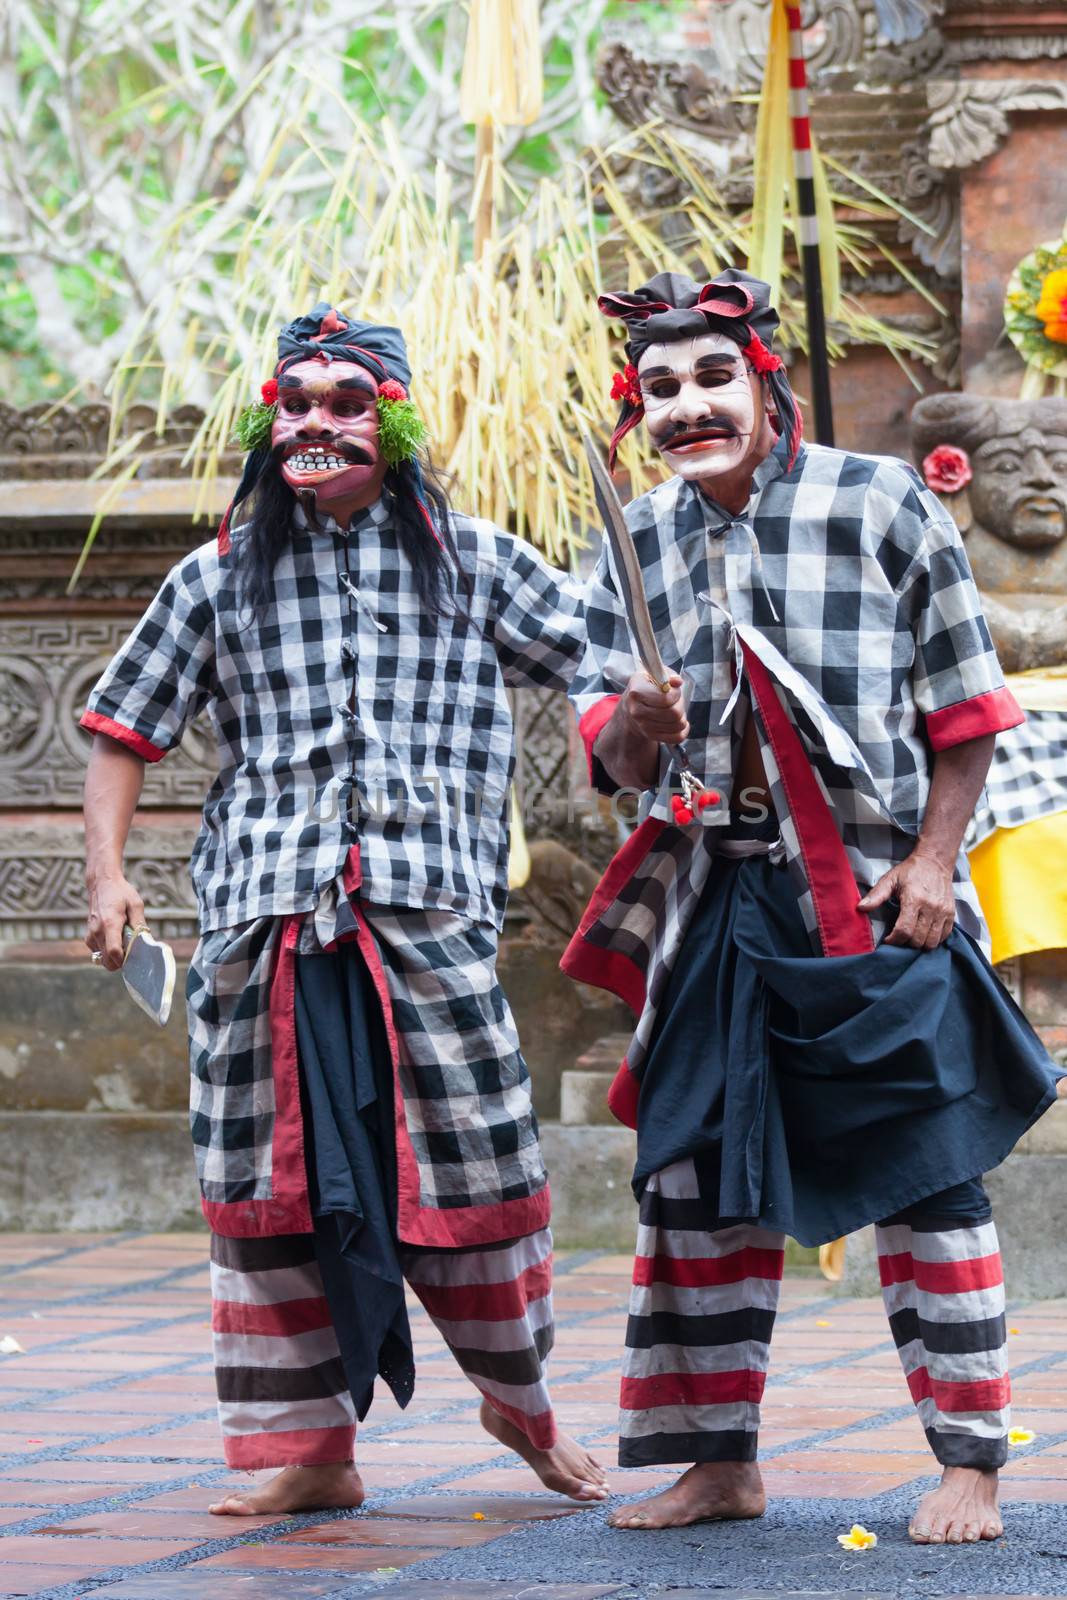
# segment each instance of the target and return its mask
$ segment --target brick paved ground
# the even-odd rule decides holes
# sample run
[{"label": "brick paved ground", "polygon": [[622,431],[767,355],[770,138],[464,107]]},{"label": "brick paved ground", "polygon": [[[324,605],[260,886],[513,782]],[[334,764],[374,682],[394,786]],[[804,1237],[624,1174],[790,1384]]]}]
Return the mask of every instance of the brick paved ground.
[{"label": "brick paved ground", "polygon": [[[544,1493],[477,1426],[470,1389],[419,1312],[415,1318],[420,1383],[407,1414],[381,1398],[361,1434],[360,1463],[370,1495],[363,1513],[237,1522],[210,1517],[205,1508],[231,1476],[220,1468],[213,1407],[205,1238],[194,1236],[45,1236],[0,1240],[0,1336],[14,1336],[26,1352],[0,1357],[0,1595],[113,1600],[272,1600],[388,1594],[395,1600],[568,1600],[718,1593],[962,1593],[1063,1594],[1067,1589],[1067,1372],[1063,1303],[1016,1307],[1011,1315],[1017,1422],[1038,1434],[1034,1444],[1013,1453],[1005,1484],[1009,1538],[992,1549],[918,1551],[900,1531],[930,1460],[905,1392],[879,1303],[831,1300],[815,1279],[787,1281],[765,1416],[765,1474],[774,1505],[765,1522],[647,1534],[615,1534],[600,1511],[582,1511]],[[574,1252],[557,1263],[559,1338],[551,1372],[563,1424],[613,1462],[616,1380],[629,1262],[600,1254]],[[860,1556],[841,1553],[833,1536],[857,1518],[881,1532],[879,1550]],[[654,1488],[670,1475],[613,1471],[613,1488],[631,1493]]]}]

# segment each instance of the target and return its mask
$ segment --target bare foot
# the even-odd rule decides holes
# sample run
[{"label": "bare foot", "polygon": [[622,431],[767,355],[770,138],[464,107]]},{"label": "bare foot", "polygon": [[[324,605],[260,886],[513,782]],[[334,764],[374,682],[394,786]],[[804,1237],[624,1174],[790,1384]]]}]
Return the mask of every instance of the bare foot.
[{"label": "bare foot", "polygon": [[974,1542],[999,1538],[1004,1531],[998,1501],[998,1475],[996,1471],[951,1466],[945,1468],[941,1484],[923,1498],[909,1526],[909,1534],[914,1543],[927,1544]]},{"label": "bare foot", "polygon": [[609,1515],[609,1523],[618,1529],[651,1530],[685,1526],[702,1521],[746,1519],[762,1516],[766,1508],[766,1496],[758,1466],[753,1462],[716,1462],[698,1464],[687,1470],[671,1488],[647,1499],[620,1508]]},{"label": "bare foot", "polygon": [[601,1501],[609,1495],[605,1472],[598,1462],[570,1437],[560,1434],[552,1449],[536,1450],[522,1431],[499,1414],[487,1401],[482,1400],[479,1420],[487,1432],[526,1461],[547,1488],[581,1501]]},{"label": "bare foot", "polygon": [[335,1463],[327,1465],[286,1468],[262,1487],[248,1492],[231,1493],[209,1507],[210,1512],[217,1515],[256,1516],[341,1508],[356,1509],[364,1502],[364,1488],[353,1463]]}]

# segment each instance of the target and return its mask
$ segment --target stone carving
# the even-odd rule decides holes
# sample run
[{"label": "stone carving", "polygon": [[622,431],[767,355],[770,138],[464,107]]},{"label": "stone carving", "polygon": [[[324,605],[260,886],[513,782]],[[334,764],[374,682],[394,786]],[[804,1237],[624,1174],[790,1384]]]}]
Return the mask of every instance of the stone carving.
[{"label": "stone carving", "polygon": [[1016,79],[984,79],[953,82],[934,82],[927,85],[930,114],[927,126],[930,165],[936,168],[966,168],[993,154],[1008,137],[1010,130],[1010,114],[1014,112],[1067,109],[1067,84],[1055,81]]},{"label": "stone carving", "polygon": [[946,181],[946,172],[933,167],[928,157],[927,139],[921,137],[905,144],[901,149],[900,174],[901,197],[905,205],[927,228],[919,227],[907,216],[898,220],[898,236],[924,264],[928,265],[942,278],[956,278],[960,275],[962,246],[959,198],[957,189]]},{"label": "stone carving", "polygon": [[[76,406],[43,403],[20,410],[0,403],[0,470],[4,477],[26,480],[67,479],[87,477],[107,455],[111,418],[110,406],[99,403]],[[121,438],[143,433],[142,449],[149,453],[138,474],[142,477],[174,477],[188,474],[181,461],[204,416],[198,408],[182,405],[169,414],[162,436],[155,437],[156,417],[155,407],[132,406],[123,422]],[[238,465],[237,455],[226,459],[227,470]]]},{"label": "stone carving", "polygon": [[1009,672],[1067,662],[1067,399],[1007,400],[944,393],[919,400],[912,413],[912,440],[917,461],[943,442],[967,450],[974,477],[964,492],[946,498],[965,538],[967,550],[1002,664]]},{"label": "stone carving", "polygon": [[[42,617],[0,617],[0,806],[80,805],[90,737],[77,726],[91,687],[131,628],[134,618]],[[200,806],[214,771],[214,739],[208,726],[193,725],[181,747],[164,762],[147,767],[144,806]]]},{"label": "stone carving", "polygon": [[523,907],[531,916],[523,932],[523,938],[538,944],[564,947],[574,933],[599,879],[599,872],[558,840],[540,839],[530,846],[531,868],[530,876],[522,892]]},{"label": "stone carving", "polygon": [[[84,842],[81,828],[71,823],[30,825],[8,824],[0,832],[0,941],[53,940],[79,939],[84,936],[87,904],[84,880]],[[135,827],[131,832],[126,858],[127,871],[143,895],[154,931],[169,939],[196,936],[196,909],[188,869],[196,827],[161,827]]]},{"label": "stone carving", "polygon": [[755,120],[747,110],[731,101],[728,85],[696,64],[644,59],[637,56],[624,42],[607,44],[598,57],[597,76],[621,120],[636,128],[664,114],[672,124],[686,126],[713,139],[735,138]]}]

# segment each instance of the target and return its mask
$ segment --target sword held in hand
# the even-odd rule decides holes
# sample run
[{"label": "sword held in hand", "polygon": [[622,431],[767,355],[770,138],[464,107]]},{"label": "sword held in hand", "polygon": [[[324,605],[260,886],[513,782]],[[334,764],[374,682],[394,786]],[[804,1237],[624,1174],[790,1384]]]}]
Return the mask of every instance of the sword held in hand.
[{"label": "sword held in hand", "polygon": [[[635,653],[649,678],[663,692],[668,693],[670,673],[661,656],[652,623],[639,560],[615,486],[596,446],[588,433],[583,433],[583,441],[592,477],[595,496],[611,549]],[[668,747],[671,761],[677,771],[682,793],[671,797],[674,820],[683,825],[692,821],[697,810],[719,801],[718,793],[706,789],[693,770],[684,744]]]}]

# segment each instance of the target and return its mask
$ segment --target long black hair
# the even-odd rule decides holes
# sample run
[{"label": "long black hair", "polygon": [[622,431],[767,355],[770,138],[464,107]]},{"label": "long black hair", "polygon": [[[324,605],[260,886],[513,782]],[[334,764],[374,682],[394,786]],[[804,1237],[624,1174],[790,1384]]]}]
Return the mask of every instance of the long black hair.
[{"label": "long black hair", "polygon": [[[413,569],[419,601],[425,614],[435,621],[447,616],[464,615],[472,593],[471,577],[460,564],[453,524],[453,512],[445,476],[426,456],[420,462],[404,461],[386,471],[382,493],[388,497],[399,542]],[[262,613],[273,597],[273,572],[292,534],[292,518],[298,499],[279,471],[285,447],[264,447],[249,454],[233,508],[233,559],[240,601],[253,615]]]}]

